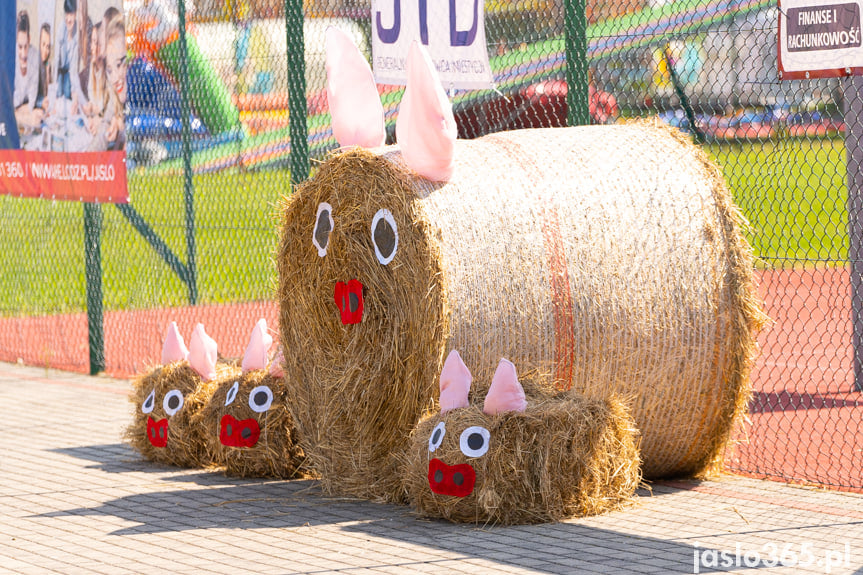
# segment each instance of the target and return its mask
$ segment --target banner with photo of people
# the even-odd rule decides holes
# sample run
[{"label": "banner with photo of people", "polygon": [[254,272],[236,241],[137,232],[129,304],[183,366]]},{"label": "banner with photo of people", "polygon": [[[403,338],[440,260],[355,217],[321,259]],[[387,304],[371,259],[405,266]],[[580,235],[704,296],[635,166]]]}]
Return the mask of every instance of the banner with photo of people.
[{"label": "banner with photo of people", "polygon": [[127,203],[128,197],[125,164],[125,120],[127,51],[122,0],[18,0],[0,3],[0,25],[8,30],[0,39],[0,193],[29,197],[90,202]]}]

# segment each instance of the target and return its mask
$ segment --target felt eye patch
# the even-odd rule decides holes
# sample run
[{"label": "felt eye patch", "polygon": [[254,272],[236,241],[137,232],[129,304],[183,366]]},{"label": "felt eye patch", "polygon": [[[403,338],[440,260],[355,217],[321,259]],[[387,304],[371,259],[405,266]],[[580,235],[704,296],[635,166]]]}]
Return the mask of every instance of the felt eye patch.
[{"label": "felt eye patch", "polygon": [[142,405],[141,409],[143,413],[147,414],[152,412],[155,406],[155,389],[150,392],[150,394],[146,398]]},{"label": "felt eye patch", "polygon": [[386,209],[380,209],[373,218],[371,226],[371,235],[376,257],[381,264],[386,265],[392,261],[396,254],[398,246],[398,232],[396,223],[391,212]]},{"label": "felt eye patch", "polygon": [[251,390],[249,397],[249,406],[255,413],[262,413],[270,409],[273,399],[273,393],[269,386],[261,385]]},{"label": "felt eye patch", "polygon": [[225,406],[231,405],[236,398],[239,388],[239,381],[235,381],[231,387],[226,394]]},{"label": "felt eye patch", "polygon": [[163,401],[163,409],[168,416],[172,416],[183,407],[184,399],[180,391],[175,389],[168,392]]},{"label": "felt eye patch", "polygon": [[462,453],[468,457],[481,457],[489,450],[490,434],[486,428],[479,426],[471,426],[464,430],[460,436],[460,448]]},{"label": "felt eye patch", "polygon": [[333,229],[334,225],[332,214],[332,206],[326,202],[322,202],[318,206],[312,239],[313,245],[317,248],[319,257],[325,257],[329,244],[329,236]]},{"label": "felt eye patch", "polygon": [[446,432],[445,423],[442,421],[437,424],[429,438],[429,452],[434,452],[442,443]]}]

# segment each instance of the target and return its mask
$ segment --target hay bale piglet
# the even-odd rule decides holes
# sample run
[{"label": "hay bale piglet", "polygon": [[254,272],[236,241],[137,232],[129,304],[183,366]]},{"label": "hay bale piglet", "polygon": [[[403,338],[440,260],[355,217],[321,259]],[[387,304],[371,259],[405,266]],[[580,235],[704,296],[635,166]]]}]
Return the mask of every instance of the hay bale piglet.
[{"label": "hay bale piglet", "polygon": [[268,368],[268,351],[274,340],[267,330],[266,320],[261,319],[254,327],[241,364],[241,372],[226,374],[218,380],[209,400],[196,417],[196,424],[206,431],[209,449],[223,465],[228,475],[244,477],[273,477],[287,479],[301,475],[300,468],[304,458],[298,443],[292,419],[286,404],[286,385],[281,366],[282,353],[278,352]]},{"label": "hay bale piglet", "polygon": [[217,343],[207,335],[202,324],[195,326],[188,350],[175,322],[170,322],[164,342],[161,357],[162,364],[133,380],[130,400],[135,408],[133,421],[125,431],[125,440],[147,460],[184,467],[205,467],[219,463],[208,449],[205,430],[196,423],[196,415],[209,400],[221,377],[238,370],[232,366],[217,362]]},{"label": "hay bale piglet", "polygon": [[617,508],[629,501],[640,481],[640,464],[637,446],[638,433],[625,405],[617,399],[589,399],[576,392],[550,392],[536,382],[531,383],[527,397],[513,364],[504,358],[500,360],[482,405],[468,402],[472,375],[454,349],[445,362],[440,378],[440,412],[431,414],[420,421],[411,438],[406,475],[406,483],[411,502],[422,515],[444,518],[456,522],[515,524],[555,521],[571,516],[593,515]]}]

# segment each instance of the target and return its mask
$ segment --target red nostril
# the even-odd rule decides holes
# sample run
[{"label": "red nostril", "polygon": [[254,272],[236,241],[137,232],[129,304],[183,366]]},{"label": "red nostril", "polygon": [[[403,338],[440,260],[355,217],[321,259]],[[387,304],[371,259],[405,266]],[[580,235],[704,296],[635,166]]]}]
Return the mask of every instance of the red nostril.
[{"label": "red nostril", "polygon": [[336,304],[339,309],[342,323],[346,325],[360,323],[362,319],[364,306],[363,291],[363,285],[357,279],[353,279],[346,283],[340,281],[336,283],[334,291],[334,299]]}]

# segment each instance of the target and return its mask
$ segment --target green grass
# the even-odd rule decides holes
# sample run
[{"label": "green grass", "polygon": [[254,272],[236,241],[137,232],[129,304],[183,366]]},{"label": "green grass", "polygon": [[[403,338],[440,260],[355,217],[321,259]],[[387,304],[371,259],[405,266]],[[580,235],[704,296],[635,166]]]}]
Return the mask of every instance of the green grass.
[{"label": "green grass", "polygon": [[[252,174],[235,172],[195,176],[196,247],[199,303],[214,303],[257,300],[272,297],[275,281],[275,270],[272,260],[277,241],[275,212],[280,196],[288,191],[289,176],[284,170]],[[0,282],[0,315],[33,315],[81,311],[85,310],[85,285],[82,205],[74,202],[58,202],[0,196],[0,248],[4,252]],[[187,304],[188,289],[113,205],[104,205],[102,240],[103,289],[105,309],[134,309]],[[133,175],[129,181],[132,203],[181,260],[187,262],[182,176],[168,176],[144,179]]]},{"label": "green grass", "polygon": [[[763,264],[778,267],[845,262],[847,251],[847,230],[844,145],[842,139],[784,140],[708,147],[709,154],[722,165],[735,198],[753,227],[748,236]],[[196,234],[199,301],[204,304],[273,298],[275,274],[272,258],[277,242],[276,205],[281,195],[289,192],[287,171],[249,173],[232,172],[195,177]],[[0,274],[0,316],[33,315],[84,311],[85,302],[82,204],[0,196],[0,249],[3,253]],[[102,256],[104,301],[107,310],[183,305],[188,302],[187,288],[113,206],[103,206]],[[143,177],[133,174],[130,180],[132,203],[181,259],[186,262],[182,177],[167,175]]]},{"label": "green grass", "polygon": [[840,138],[820,139],[800,139],[785,138],[761,142],[708,146],[708,152],[721,165],[734,197],[752,227],[747,235],[757,256],[767,265],[774,267],[845,263],[848,250],[846,166],[844,141]]}]

